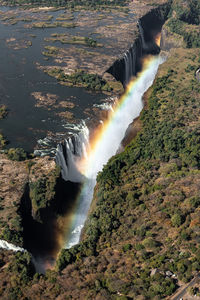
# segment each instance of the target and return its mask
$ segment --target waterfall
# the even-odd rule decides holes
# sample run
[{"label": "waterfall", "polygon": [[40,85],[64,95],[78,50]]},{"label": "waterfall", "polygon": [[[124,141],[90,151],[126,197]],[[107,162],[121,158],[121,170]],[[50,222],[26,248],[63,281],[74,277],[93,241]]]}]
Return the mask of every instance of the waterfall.
[{"label": "waterfall", "polygon": [[15,252],[19,251],[22,252],[26,251],[25,249],[14,245],[4,240],[0,240],[0,248],[7,250],[10,250]]},{"label": "waterfall", "polygon": [[160,64],[164,62],[165,58],[158,56],[149,58],[148,66],[138,77],[135,81],[131,82],[125,94],[121,99],[118,106],[112,114],[107,123],[103,124],[101,132],[97,132],[96,136],[94,137],[94,141],[91,141],[91,148],[86,161],[84,172],[85,177],[79,197],[77,207],[74,214],[73,219],[66,243],[65,247],[70,248],[79,242],[81,231],[84,225],[90,205],[92,200],[94,188],[96,183],[96,177],[98,173],[113,155],[115,155],[118,149],[126,131],[129,125],[134,119],[138,117],[143,107],[143,101],[142,99],[143,95],[152,84]]},{"label": "waterfall", "polygon": [[127,85],[129,81],[133,74],[133,61],[131,53],[131,51],[127,51],[124,56],[125,68],[125,85]]},{"label": "waterfall", "polygon": [[[151,40],[147,42],[145,36],[145,32],[142,25],[141,21],[139,19],[138,23],[138,27],[140,35],[140,36],[137,43],[137,40],[131,47],[123,56],[120,61],[123,61],[124,69],[124,75],[121,81],[125,88],[130,81],[133,76],[135,76],[140,69],[140,60],[143,56],[145,54],[158,54],[160,50],[160,49],[153,40]],[[114,73],[110,72],[111,69],[107,71],[114,75],[114,78],[116,75],[114,71]]]},{"label": "waterfall", "polygon": [[143,54],[159,54],[160,50],[160,48],[156,43],[153,37],[147,37],[147,34],[142,25],[142,23],[140,19],[138,22],[138,26],[140,34],[142,46],[143,52]]},{"label": "waterfall", "polygon": [[115,77],[115,79],[121,82],[125,88],[133,76],[135,76],[137,73],[141,68],[141,62],[140,60],[143,55],[143,51],[141,37],[140,37],[136,39],[134,44],[130,47],[130,49],[125,52],[122,57],[115,61],[113,65],[106,71],[111,74]]},{"label": "waterfall", "polygon": [[138,26],[141,38],[142,44],[142,48],[144,51],[148,51],[148,45],[145,40],[145,35],[144,30],[142,26],[140,19],[137,24],[138,24]]},{"label": "waterfall", "polygon": [[[90,148],[87,155],[89,131],[87,127],[64,142],[57,147],[56,161],[61,167],[61,171],[63,179],[82,183],[82,187],[78,197],[69,228],[66,239],[65,247],[69,248],[78,243],[80,238],[81,232],[85,222],[92,199],[97,175],[112,156],[116,154],[119,148],[129,125],[133,120],[138,117],[143,107],[143,95],[152,84],[160,64],[164,62],[164,58],[159,56],[151,57],[146,54],[159,54],[160,49],[154,40],[156,32],[160,32],[165,19],[166,19],[169,9],[163,6],[164,14],[157,9],[150,11],[147,17],[141,18],[138,23],[138,28],[139,34],[130,48],[117,59],[109,68],[106,72],[110,73],[116,80],[121,82],[126,90],[126,92],[117,105],[114,110],[110,107],[106,105],[101,108],[112,110],[112,114],[106,122],[101,121],[102,125],[100,132],[93,136],[93,140],[90,141]],[[144,58],[149,61],[141,73]],[[134,82],[130,82],[132,78],[139,74]],[[82,158],[87,157],[87,159]]]},{"label": "waterfall", "polygon": [[113,103],[115,102],[111,103],[105,103],[107,102],[100,104],[94,104],[93,107],[95,107],[99,108],[103,110],[109,111],[109,110],[113,111]]},{"label": "waterfall", "polygon": [[127,86],[127,85],[133,76],[135,76],[139,68],[138,66],[137,68],[137,56],[138,56],[136,48],[134,44],[124,55],[123,59],[124,61],[124,73],[125,73],[123,85],[125,86],[123,87]]},{"label": "waterfall", "polygon": [[84,180],[84,176],[81,174],[77,168],[77,161],[81,159],[82,158],[87,156],[87,152],[86,149],[88,145],[89,139],[89,130],[84,121],[80,125],[72,128],[71,129],[75,128],[78,132],[74,134],[63,142],[64,143],[58,143],[55,160],[56,158],[56,163],[61,167],[61,171],[62,177],[65,181],[77,182],[81,182]]},{"label": "waterfall", "polygon": [[134,44],[113,63],[106,72],[110,73],[116,80],[121,82],[125,88],[133,76],[137,75],[137,72],[141,70],[141,60],[144,55],[148,54],[152,54],[156,55],[159,54],[160,49],[154,40],[157,33],[161,32],[162,26],[167,17],[169,10],[169,6],[165,3],[160,9],[158,8],[153,9],[146,15],[139,20],[137,24],[139,33],[138,37],[135,39]]},{"label": "waterfall", "polygon": [[130,67],[129,69],[130,64],[129,63],[129,59],[127,53],[125,53],[124,57],[125,71],[125,84],[129,83],[128,82],[129,77],[129,73]]},{"label": "waterfall", "polygon": [[[81,191],[76,202],[76,206],[67,235],[65,247],[70,248],[79,242],[81,231],[84,225],[91,202],[96,181],[97,173],[102,170],[103,166],[108,162],[109,158],[116,154],[120,146],[120,144],[129,125],[133,120],[138,117],[143,107],[143,102],[142,98],[144,93],[152,84],[160,64],[164,61],[163,57],[158,56],[154,57],[146,57],[147,64],[144,70],[138,74],[136,80],[130,83],[125,94],[121,99],[115,109],[111,114],[108,121],[102,124],[101,128],[102,132],[96,133],[89,145],[89,129],[83,121],[80,125],[67,125],[66,129],[76,131],[71,137],[67,139],[62,143],[58,144],[56,155],[56,162],[61,168],[62,178],[67,181],[82,183]],[[124,54],[124,67],[127,84],[136,71],[138,55],[141,55],[141,47],[138,51],[137,44]]]}]

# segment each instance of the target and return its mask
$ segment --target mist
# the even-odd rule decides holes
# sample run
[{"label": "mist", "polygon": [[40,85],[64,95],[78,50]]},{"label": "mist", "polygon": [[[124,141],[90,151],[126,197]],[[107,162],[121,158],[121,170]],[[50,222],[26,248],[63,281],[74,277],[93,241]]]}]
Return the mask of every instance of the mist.
[{"label": "mist", "polygon": [[126,92],[119,101],[119,103],[112,112],[108,121],[105,121],[100,129],[95,134],[88,148],[87,158],[83,157],[82,161],[77,161],[77,169],[81,170],[85,179],[78,199],[70,231],[66,239],[65,247],[69,248],[78,243],[80,239],[81,231],[84,225],[93,196],[94,186],[95,188],[97,174],[101,171],[103,167],[113,155],[115,155],[120,146],[121,142],[124,137],[126,130],[131,122],[140,115],[140,113],[143,108],[143,95],[153,83],[160,64],[164,63],[165,58],[159,55],[160,56],[147,56],[143,71],[139,73],[136,79],[130,82]]}]

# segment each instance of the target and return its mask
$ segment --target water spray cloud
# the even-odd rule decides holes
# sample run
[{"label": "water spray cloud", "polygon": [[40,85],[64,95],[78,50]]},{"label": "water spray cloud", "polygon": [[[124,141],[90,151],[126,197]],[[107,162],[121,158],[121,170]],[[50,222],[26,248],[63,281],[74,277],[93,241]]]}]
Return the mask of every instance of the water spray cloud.
[{"label": "water spray cloud", "polygon": [[86,178],[78,198],[77,203],[70,230],[65,247],[69,248],[79,242],[81,230],[85,222],[93,195],[94,187],[96,183],[96,177],[98,173],[113,155],[115,155],[125,134],[126,130],[131,122],[138,117],[143,107],[142,97],[147,90],[152,84],[159,66],[164,60],[164,58],[160,56],[147,56],[143,62],[143,71],[139,73],[137,77],[129,83],[125,93],[110,112],[108,119],[104,123],[100,125],[93,136],[93,139],[91,140],[87,149],[87,157],[78,162],[77,166],[79,170]]}]

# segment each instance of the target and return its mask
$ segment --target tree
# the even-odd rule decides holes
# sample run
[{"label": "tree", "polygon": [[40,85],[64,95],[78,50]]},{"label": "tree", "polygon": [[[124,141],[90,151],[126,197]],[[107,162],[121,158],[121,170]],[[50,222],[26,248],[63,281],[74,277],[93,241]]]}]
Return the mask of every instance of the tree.
[{"label": "tree", "polygon": [[177,214],[174,214],[171,218],[172,225],[175,227],[179,227],[182,223],[182,219],[180,214],[176,213]]},{"label": "tree", "polygon": [[27,155],[25,151],[23,150],[25,149],[19,148],[10,148],[8,151],[7,155],[9,159],[14,161],[14,160],[18,161],[22,161],[27,159]]}]

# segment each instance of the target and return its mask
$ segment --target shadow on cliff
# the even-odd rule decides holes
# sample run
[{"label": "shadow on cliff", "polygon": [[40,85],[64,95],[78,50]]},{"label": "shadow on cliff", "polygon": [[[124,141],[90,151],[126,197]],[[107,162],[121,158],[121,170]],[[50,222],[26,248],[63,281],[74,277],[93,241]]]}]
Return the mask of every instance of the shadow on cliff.
[{"label": "shadow on cliff", "polygon": [[[55,261],[56,255],[59,249],[60,249],[61,237],[63,237],[66,225],[66,222],[62,222],[62,216],[66,221],[66,216],[70,216],[73,212],[75,199],[76,199],[80,189],[80,184],[65,181],[60,177],[57,181],[55,191],[55,197],[52,206],[45,208],[40,209],[40,221],[35,219],[32,214],[32,203],[30,197],[30,191],[29,184],[26,185],[25,191],[21,200],[21,212],[23,229],[24,247],[26,249],[32,254],[35,260],[39,259],[44,264],[48,264],[49,266]],[[43,268],[42,266],[38,270],[42,272]]]},{"label": "shadow on cliff", "polygon": [[131,46],[119,59],[115,61],[107,71],[107,72],[111,74],[114,78],[122,83],[124,88],[125,88],[130,81],[132,77],[136,76],[137,73],[141,71],[142,67],[142,58],[148,54],[155,55],[159,54],[160,48],[156,42],[156,36],[162,31],[162,27],[166,20],[169,12],[170,7],[169,3],[163,5],[158,8],[153,9],[147,14],[141,18],[138,22],[138,31],[139,33],[133,44]]}]

